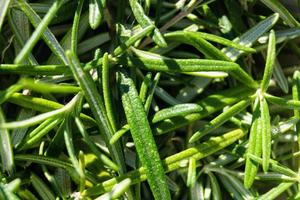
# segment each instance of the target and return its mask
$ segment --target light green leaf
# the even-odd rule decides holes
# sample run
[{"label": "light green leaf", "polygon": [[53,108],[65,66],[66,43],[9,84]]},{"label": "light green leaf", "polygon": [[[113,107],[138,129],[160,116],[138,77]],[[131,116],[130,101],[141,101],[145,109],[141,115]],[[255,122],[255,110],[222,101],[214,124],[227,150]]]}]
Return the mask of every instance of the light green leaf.
[{"label": "light green leaf", "polygon": [[261,83],[261,87],[262,93],[266,92],[269,85],[270,80],[272,76],[274,66],[276,55],[276,43],[275,32],[272,30],[271,30],[269,38],[268,49],[266,61],[264,73],[263,78]]},{"label": "light green leaf", "polygon": [[141,161],[142,165],[145,169],[149,184],[155,199],[171,199],[171,198],[166,181],[163,167],[161,163],[159,155],[157,149],[147,117],[144,108],[131,78],[124,72],[119,73],[120,83],[120,88],[122,95],[122,100],[123,106],[128,123],[130,127],[131,132],[137,152]]},{"label": "light green leaf", "polygon": [[[1,158],[2,168],[4,171],[8,171],[11,174],[13,172],[14,164],[14,157],[13,150],[11,142],[10,135],[7,129],[2,127],[0,129],[0,142],[1,140],[0,147],[0,152]],[[5,122],[5,120],[2,109],[0,107],[0,124],[4,124]]]},{"label": "light green leaf", "polygon": [[89,23],[92,29],[94,29],[98,28],[101,23],[104,16],[104,9],[106,5],[106,0],[90,0],[89,3]]}]

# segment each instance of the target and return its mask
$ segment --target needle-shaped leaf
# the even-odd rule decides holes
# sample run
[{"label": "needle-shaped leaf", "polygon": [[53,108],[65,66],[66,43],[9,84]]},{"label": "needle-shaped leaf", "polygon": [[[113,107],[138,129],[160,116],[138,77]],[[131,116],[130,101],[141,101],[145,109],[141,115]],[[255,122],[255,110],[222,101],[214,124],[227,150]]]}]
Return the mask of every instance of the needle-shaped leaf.
[{"label": "needle-shaped leaf", "polygon": [[[12,132],[11,136],[12,144],[15,147],[13,148],[18,148],[20,145],[23,140],[24,142],[24,139],[27,133],[28,129],[29,128],[20,128],[18,129],[14,129]],[[27,109],[21,109],[18,115],[17,120],[18,121],[28,118],[29,118],[35,115],[36,113],[35,111]]]},{"label": "needle-shaped leaf", "polygon": [[89,0],[89,23],[92,29],[94,29],[98,28],[101,23],[104,16],[104,8],[106,5],[106,0]]},{"label": "needle-shaped leaf", "polygon": [[[45,112],[52,111],[63,107],[64,105],[61,104],[56,102],[41,98],[28,96],[29,95],[24,95],[17,93],[15,93],[11,95],[7,101],[14,104],[18,105],[25,108],[31,109],[36,111]],[[82,113],[81,112],[80,117],[83,121],[86,123],[95,125],[95,120],[88,116]]]},{"label": "needle-shaped leaf", "polygon": [[231,119],[230,118],[237,114],[246,108],[250,103],[250,99],[246,100],[243,100],[236,104],[232,106],[228,109],[223,112],[207,124],[205,125],[199,130],[193,134],[189,140],[190,143],[194,142],[198,140],[207,134],[220,126],[227,121]]},{"label": "needle-shaped leaf", "polygon": [[60,65],[33,65],[15,64],[0,64],[0,74],[6,74],[10,73],[14,74],[31,75],[37,75],[35,74],[44,75],[53,75],[70,74],[70,70],[66,67],[68,66]]},{"label": "needle-shaped leaf", "polygon": [[188,171],[187,178],[187,186],[189,187],[193,187],[195,185],[196,181],[196,160],[194,158],[190,158],[189,161]]},{"label": "needle-shaped leaf", "polygon": [[[64,1],[65,0],[56,0],[51,7],[43,19],[36,28],[36,29],[31,36],[17,56],[14,62],[18,64],[19,63],[20,63],[25,59],[26,59],[28,55],[34,47],[42,35],[42,34],[55,16],[60,7],[63,5]],[[22,8],[22,4],[26,4],[24,0],[19,0],[19,1]]]},{"label": "needle-shaped leaf", "polygon": [[77,50],[78,34],[80,19],[82,9],[84,1],[85,0],[82,0],[78,1],[77,9],[76,9],[71,32],[71,49],[76,56]]},{"label": "needle-shaped leaf", "polygon": [[[56,158],[54,158],[47,156],[36,155],[26,154],[16,154],[15,157],[16,162],[19,161],[27,161],[39,164],[50,166],[57,168],[60,168],[66,170],[70,173],[71,176],[73,176],[79,180],[79,177],[76,177],[77,174],[72,164],[68,162],[63,161]],[[93,183],[97,183],[97,179],[89,173],[86,174],[87,179]]]},{"label": "needle-shaped leaf", "polygon": [[290,100],[283,98],[274,96],[270,94],[266,94],[264,95],[269,102],[273,104],[281,106],[288,109],[300,109],[300,101],[296,100]]},{"label": "needle-shaped leaf", "polygon": [[201,112],[202,108],[201,106],[197,104],[188,103],[186,104],[180,104],[167,108],[161,110],[155,113],[155,114],[152,119],[152,123],[156,123],[163,120],[174,117],[179,116],[184,116],[193,113]]},{"label": "needle-shaped leaf", "polygon": [[259,200],[271,200],[275,199],[282,193],[289,188],[295,183],[293,182],[290,182],[286,183],[281,183],[276,187],[273,188],[266,193],[262,195],[257,199]]},{"label": "needle-shaped leaf", "polygon": [[270,115],[267,101],[266,100],[263,96],[260,96],[260,100],[261,120],[261,125],[262,143],[262,154],[263,162],[262,166],[264,171],[267,172],[269,167],[269,162],[271,154],[271,128]]},{"label": "needle-shaped leaf", "polygon": [[281,1],[275,0],[261,0],[262,4],[263,3],[273,11],[279,14],[280,16],[289,26],[294,27],[299,27],[299,23],[293,16],[280,2]]},{"label": "needle-shaped leaf", "polygon": [[161,55],[146,53],[139,50],[135,50],[136,53],[138,53],[138,57],[128,56],[126,58],[122,57],[120,61],[128,66],[139,67],[148,70],[168,72],[177,72],[181,73],[186,72],[211,71],[222,71],[231,73],[233,76],[241,82],[250,87],[255,88],[257,87],[257,83],[244,71],[240,67],[238,64],[232,62],[216,60],[202,59],[175,59],[159,56]]},{"label": "needle-shaped leaf", "polygon": [[234,188],[243,198],[244,199],[252,199],[253,197],[251,191],[244,187],[243,186],[242,182],[236,177],[230,174],[224,170],[223,170],[219,168],[213,168],[212,171],[216,171],[216,172],[221,174],[228,179],[228,180]]},{"label": "needle-shaped leaf", "polygon": [[155,199],[171,199],[166,180],[163,167],[161,162],[155,141],[142,103],[139,97],[133,82],[126,72],[123,71],[119,73],[120,83],[120,88],[122,95],[122,100],[123,106],[125,113],[135,145],[137,151],[143,167],[144,167],[147,175],[148,181]]},{"label": "needle-shaped leaf", "polygon": [[22,141],[21,145],[21,149],[26,149],[30,148],[39,142],[40,142],[41,138],[47,134],[49,132],[63,120],[60,118],[57,119],[53,117],[46,120],[33,130],[28,134],[26,138]]},{"label": "needle-shaped leaf", "polygon": [[26,78],[24,78],[19,81],[19,82],[23,87],[24,88],[30,89],[30,90],[43,93],[77,93],[81,91],[81,90],[79,87],[67,85],[60,85],[42,82],[35,82],[34,80]]},{"label": "needle-shaped leaf", "polygon": [[112,96],[109,81],[110,83],[110,77],[109,64],[108,53],[105,53],[103,56],[102,75],[102,83],[103,95],[104,103],[108,119],[113,130],[115,132],[117,128],[116,122],[116,118],[113,105]]},{"label": "needle-shaped leaf", "polygon": [[[141,26],[145,28],[146,27],[150,25],[154,25],[153,21],[145,14],[143,9],[141,5],[139,4],[137,0],[129,0],[130,5],[133,13],[136,19]],[[152,38],[156,44],[162,47],[166,47],[167,45],[164,38],[159,29],[155,27]]]},{"label": "needle-shaped leaf", "polygon": [[7,12],[9,8],[11,1],[12,0],[3,0],[5,1],[1,1],[0,4],[0,32]]},{"label": "needle-shaped leaf", "polygon": [[[233,40],[233,42],[236,42],[242,45],[248,46],[249,47],[261,36],[265,33],[271,28],[272,28],[274,24],[278,21],[279,15],[280,14],[275,13],[257,24],[250,29],[239,37]],[[243,52],[241,51],[239,51],[230,47],[222,49],[222,50],[232,61],[236,61],[238,58]]]},{"label": "needle-shaped leaf", "polygon": [[[277,172],[284,175],[295,178],[299,178],[298,177],[297,173],[285,166],[279,164],[278,162],[271,159],[269,161],[270,166],[270,170]],[[257,163],[262,164],[263,164],[263,159],[260,158],[252,154],[248,154],[247,156],[251,159]]]},{"label": "needle-shaped leaf", "polygon": [[[30,24],[28,19],[25,14],[22,11],[13,9],[8,12],[8,21],[10,25],[11,29],[15,36],[16,42],[17,40],[17,45],[20,48],[25,45],[26,39],[27,41],[30,36]],[[32,64],[38,64],[38,63],[33,55],[30,53],[28,57],[29,62]],[[27,62],[26,60],[25,63]]]},{"label": "needle-shaped leaf", "polygon": [[33,173],[31,173],[30,180],[33,186],[42,199],[47,200],[55,200],[55,196],[48,186],[41,180],[41,178],[40,177]]},{"label": "needle-shaped leaf", "polygon": [[278,60],[276,59],[275,58],[274,68],[274,72],[273,70],[274,77],[276,81],[276,82],[282,90],[283,92],[288,93],[289,91],[289,87],[287,78],[284,73],[282,68]]},{"label": "needle-shaped leaf", "polygon": [[158,86],[156,86],[155,90],[155,94],[161,99],[168,104],[174,106],[180,104],[182,103],[176,99],[172,96],[166,91],[162,88]]},{"label": "needle-shaped leaf", "polygon": [[114,186],[110,192],[104,194],[99,197],[98,197],[94,200],[101,200],[116,199],[122,196],[130,186],[131,182],[132,181],[128,178],[123,180],[119,183]]},{"label": "needle-shaped leaf", "polygon": [[[36,29],[39,25],[41,30],[42,28],[43,30],[44,31],[39,30],[40,33],[42,38],[46,43],[52,51],[63,63],[63,64],[67,64],[67,60],[64,54],[64,51],[55,37],[51,31],[47,27],[43,27],[45,24],[44,25],[40,25],[42,21],[38,14],[37,14],[25,0],[19,0],[18,2],[22,11],[25,13],[28,18]],[[49,18],[44,18],[46,24],[47,25],[48,24],[47,20],[51,20],[51,19],[55,13],[52,13],[48,12],[48,14]],[[59,9],[55,6],[60,6],[61,5],[60,4],[64,2],[64,0],[59,0],[58,5],[57,4],[53,4],[53,9]],[[28,52],[24,52],[25,54]]]},{"label": "needle-shaped leaf", "polygon": [[206,58],[213,59],[213,58],[226,61],[230,61],[230,59],[222,52],[217,48],[204,39],[198,34],[194,32],[188,31],[176,31],[178,32],[173,32],[168,34],[168,37],[165,38],[169,40],[187,44],[194,46],[195,48],[206,56]]},{"label": "needle-shaped leaf", "polygon": [[131,37],[123,43],[122,43],[114,50],[114,54],[115,56],[119,55],[131,46],[136,42],[141,39],[150,34],[152,30],[156,27],[154,25],[150,25],[146,27],[137,32],[136,34]]},{"label": "needle-shaped leaf", "polygon": [[212,187],[213,200],[220,200],[222,199],[222,195],[218,181],[214,174],[211,172],[207,172],[208,176],[209,176]]},{"label": "needle-shaped leaf", "polygon": [[151,82],[152,73],[150,72],[148,72],[144,78],[140,88],[139,95],[140,98],[143,104],[145,104],[147,96],[148,91],[152,81]]},{"label": "needle-shaped leaf", "polygon": [[120,173],[124,173],[126,171],[125,168],[124,159],[120,143],[116,142],[114,145],[110,145],[109,142],[113,134],[113,131],[106,114],[103,101],[99,95],[99,94],[91,76],[89,73],[85,72],[81,66],[79,61],[72,52],[68,51],[66,53],[70,67],[76,80],[78,81],[80,87],[81,87],[85,97],[90,106],[96,121],[101,132],[104,135],[105,141],[115,161],[120,167]]},{"label": "needle-shaped leaf", "polygon": [[78,160],[75,153],[73,138],[71,130],[71,111],[69,111],[63,123],[64,127],[64,139],[66,148],[72,164],[79,176],[81,178],[85,176],[84,173],[81,168]]},{"label": "needle-shaped leaf", "polygon": [[[5,128],[1,128],[0,126],[0,142],[1,140],[0,146],[0,150],[2,169],[5,171],[9,171],[7,172],[11,173],[13,172],[14,162],[14,157],[13,150],[11,142],[10,135],[7,129]],[[5,122],[5,120],[2,109],[0,107],[0,124],[6,123]]]},{"label": "needle-shaped leaf", "polygon": [[[256,157],[261,157],[262,143],[261,117],[260,108],[260,101],[259,97],[256,97],[253,108],[252,124],[251,126],[250,135],[247,152],[248,154],[252,154],[258,156]],[[246,159],[245,169],[244,184],[245,188],[250,188],[252,185],[254,181],[258,168],[258,163],[253,162],[248,156]]]},{"label": "needle-shaped leaf", "polygon": [[272,30],[271,30],[269,38],[268,49],[266,60],[266,63],[263,78],[261,84],[261,89],[263,93],[266,92],[269,85],[270,80],[272,76],[274,66],[276,55],[276,43],[275,32]]},{"label": "needle-shaped leaf", "polygon": [[231,41],[225,38],[215,35],[207,33],[201,32],[182,31],[176,31],[172,32],[164,34],[166,40],[167,39],[174,40],[180,42],[180,37],[182,37],[184,35],[192,35],[197,38],[201,37],[202,38],[206,40],[214,42],[230,47],[247,52],[255,52],[255,49],[240,44],[236,42]]},{"label": "needle-shaped leaf", "polygon": [[12,129],[22,127],[26,127],[35,125],[43,121],[52,117],[63,116],[65,113],[66,112],[70,111],[74,105],[74,102],[75,104],[77,98],[75,96],[69,103],[61,108],[35,116],[31,118],[20,121],[3,123],[0,124],[0,128],[7,128]]}]

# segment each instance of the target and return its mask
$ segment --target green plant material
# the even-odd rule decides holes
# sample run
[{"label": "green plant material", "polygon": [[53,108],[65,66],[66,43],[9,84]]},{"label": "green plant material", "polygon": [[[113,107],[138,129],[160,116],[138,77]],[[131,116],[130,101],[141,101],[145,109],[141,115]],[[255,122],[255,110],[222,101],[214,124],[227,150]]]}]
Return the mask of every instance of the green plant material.
[{"label": "green plant material", "polygon": [[54,195],[51,191],[49,187],[36,175],[33,173],[31,173],[30,180],[33,186],[41,198],[47,200],[55,200],[55,196]]},{"label": "green plant material", "polygon": [[[158,72],[155,76],[151,85],[148,92],[149,93],[148,96],[145,101],[144,106],[146,113],[148,114],[153,97],[155,90],[160,79],[161,74],[159,73]],[[112,144],[116,141],[120,139],[126,132],[130,130],[130,128],[128,124],[126,124],[119,130],[114,134],[110,141],[111,145]],[[140,97],[143,103],[143,98],[141,98],[141,94],[140,92]]]},{"label": "green plant material", "polygon": [[[245,46],[250,46],[261,36],[271,28],[272,28],[277,21],[278,21],[279,15],[280,14],[275,13],[262,21],[253,27],[245,33],[239,37],[233,40],[233,41]],[[238,58],[242,53],[241,51],[236,50],[232,48],[224,48],[223,51],[231,60],[236,61]]]},{"label": "green plant material", "polygon": [[[146,16],[142,7],[138,2],[137,0],[129,0],[130,5],[133,13],[136,19],[140,25],[144,28],[151,25],[155,25],[154,24],[148,16]],[[153,39],[156,44],[162,47],[166,47],[167,45],[163,36],[160,32],[158,28],[155,28],[153,34]]]},{"label": "green plant material", "polygon": [[231,73],[235,78],[249,87],[256,88],[257,84],[251,77],[236,64],[232,62],[221,61],[217,60],[197,59],[173,59],[156,55],[148,54],[140,51],[139,58],[130,56],[120,61],[129,66],[138,67],[148,70],[167,72],[186,72],[209,71],[223,71]]},{"label": "green plant material", "polygon": [[53,117],[46,120],[42,123],[36,128],[28,134],[26,138],[22,142],[22,144],[21,149],[25,149],[30,148],[39,142],[43,136],[44,136],[49,132],[63,120],[61,118],[55,119],[57,118]]},{"label": "green plant material", "polygon": [[[295,71],[293,75],[293,81],[292,92],[293,100],[295,100],[299,101],[300,99],[300,75],[299,71]],[[295,127],[296,132],[297,136],[298,138],[300,134],[299,130],[300,127],[299,122],[298,122]],[[300,115],[300,114],[299,110],[295,109],[294,110],[294,116],[299,119]],[[299,173],[300,169],[300,159],[297,159],[298,171]],[[300,142],[298,142],[298,150],[300,146]],[[298,185],[298,189],[300,186],[300,185]]]},{"label": "green plant material", "polygon": [[[81,40],[88,29],[89,27],[88,19],[89,17],[87,12],[86,12],[80,16],[80,19],[78,27],[77,36],[77,43]],[[68,31],[62,39],[60,43],[62,48],[65,49],[71,49],[72,37],[72,29]],[[67,64],[63,62],[63,63],[54,55],[56,54],[53,54],[48,58],[47,63],[65,64]],[[80,48],[80,44],[83,45],[81,44],[83,43],[79,43],[78,45]]]},{"label": "green plant material", "polygon": [[[279,172],[277,173],[283,174],[290,177],[297,178],[298,178],[297,173],[290,169],[277,163],[276,161],[270,159],[269,162],[270,166],[270,170],[274,171],[275,172]],[[251,159],[257,163],[262,164],[264,162],[263,159],[260,158],[254,155],[250,154],[246,155]]]},{"label": "green plant material", "polygon": [[42,93],[77,93],[81,91],[81,90],[79,87],[66,85],[59,85],[46,83],[40,82],[35,82],[34,80],[25,78],[19,81],[20,85],[24,87],[22,88],[30,89],[30,90]]},{"label": "green plant material", "polygon": [[77,50],[78,34],[80,18],[83,5],[84,1],[85,0],[80,0],[78,3],[78,4],[75,14],[72,28],[71,35],[71,49],[76,56]]},{"label": "green plant material", "polygon": [[202,109],[202,107],[197,104],[179,104],[156,112],[152,119],[152,123],[156,123],[173,117],[180,116],[185,116],[189,114],[200,112]]},{"label": "green plant material", "polygon": [[[251,126],[249,142],[247,152],[247,154],[252,154],[258,157],[262,156],[261,155],[262,149],[262,123],[260,111],[261,107],[260,106],[260,101],[259,97],[256,97],[253,107],[252,126]],[[254,162],[248,157],[246,158],[245,171],[244,184],[246,188],[250,188],[252,185],[254,181],[258,168],[258,164]]]},{"label": "green plant material", "polygon": [[[25,45],[25,41],[30,37],[30,24],[28,19],[27,19],[25,14],[21,11],[12,9],[9,13],[8,11],[8,21],[13,33],[14,33],[16,40],[16,46],[21,47]],[[33,55],[30,53],[28,57],[29,62],[32,64],[38,64],[38,63]]]},{"label": "green plant material", "polygon": [[288,109],[300,109],[300,101],[296,100],[289,100],[282,98],[274,96],[269,94],[266,94],[264,95],[269,102],[270,100],[270,103],[281,106]]},{"label": "green plant material", "polygon": [[220,168],[214,168],[209,170],[214,171],[223,175],[228,179],[228,181],[237,193],[246,199],[252,199],[253,197],[253,193],[252,195],[251,191],[246,188],[244,188],[242,182],[236,177],[223,170],[220,170]]},{"label": "green plant material", "polygon": [[96,198],[96,200],[101,200],[116,199],[123,195],[126,191],[130,187],[131,181],[130,179],[125,179],[123,180],[119,183],[114,186],[111,191],[112,192],[106,193],[104,194],[99,197]]},{"label": "green plant material", "polygon": [[180,104],[182,103],[176,99],[170,95],[170,94],[160,87],[158,86],[156,86],[155,90],[155,94],[161,99],[168,104],[174,106]]},{"label": "green plant material", "polygon": [[[53,34],[49,29],[50,28],[40,26],[40,29],[44,29],[43,32],[40,32],[42,38],[46,43],[55,55],[65,64],[67,64],[67,60],[64,54],[64,51],[58,42]],[[36,28],[40,25],[42,20],[41,19],[34,10],[30,7],[28,3],[23,0],[21,0],[17,2],[19,3],[21,9],[26,15],[35,28]],[[50,18],[45,18],[46,26],[48,22],[49,19],[51,22],[51,19],[55,13],[50,13]],[[58,9],[56,6],[58,5],[54,3],[53,8],[54,9]],[[63,3],[63,0],[59,0],[60,3]],[[26,52],[24,51],[25,55],[26,54],[31,52]],[[38,39],[35,37],[31,39]],[[40,38],[40,35],[36,35],[39,36]],[[28,41],[27,44],[29,45]]]},{"label": "green plant material", "polygon": [[281,66],[278,60],[276,59],[275,58],[274,69],[273,73],[277,84],[279,85],[283,92],[288,93],[289,91],[288,81],[284,74]]},{"label": "green plant material", "polygon": [[[9,172],[10,174],[13,172],[14,164],[14,155],[10,137],[10,135],[7,129],[2,127],[0,127],[0,138],[1,142],[0,151],[2,167],[2,170],[5,171]],[[0,124],[6,123],[5,122],[5,120],[2,109],[0,107]]]},{"label": "green plant material", "polygon": [[275,199],[282,193],[293,185],[295,183],[291,182],[293,183],[282,183],[280,184],[276,187],[272,189],[266,193],[262,195],[257,199],[262,200],[271,200]]},{"label": "green plant material", "polygon": [[[14,63],[15,62],[17,64],[21,63],[24,59],[26,59],[29,53],[30,53],[34,46],[38,41],[40,37],[48,25],[56,14],[60,7],[63,5],[64,1],[62,0],[58,0],[53,3],[53,4],[43,19],[36,28],[32,35],[26,43],[25,45],[15,59]],[[19,0],[21,8],[24,3],[26,2],[23,0]]]},{"label": "green plant material", "polygon": [[218,200],[222,199],[222,194],[220,188],[220,187],[217,180],[215,176],[212,172],[207,172],[208,176],[209,176],[212,188],[213,198],[213,200]]},{"label": "green plant material", "polygon": [[70,70],[65,66],[61,65],[33,65],[15,64],[0,64],[0,74],[7,74],[11,73],[13,74],[32,75],[37,75],[35,74],[44,75],[55,75],[66,74],[70,74]]},{"label": "green plant material", "polygon": [[143,80],[143,81],[140,88],[139,96],[143,104],[145,104],[147,97],[148,90],[151,84],[152,73],[150,72],[148,73],[147,73]]},{"label": "green plant material", "polygon": [[111,126],[114,132],[115,132],[117,128],[116,121],[116,117],[114,113],[112,97],[110,86],[109,81],[110,83],[109,74],[109,62],[108,55],[106,52],[103,57],[102,74],[102,81],[103,95],[104,103],[108,119]]},{"label": "green plant material", "polygon": [[193,46],[199,51],[205,55],[205,57],[209,58],[210,59],[214,58],[227,61],[230,61],[230,59],[222,52],[207,41],[197,33],[188,31],[181,31],[177,32],[173,32],[168,34],[168,37],[165,38],[174,41],[183,43],[188,44]]},{"label": "green plant material", "polygon": [[67,105],[63,107],[53,111],[48,112],[35,116],[31,118],[20,121],[14,122],[9,122],[3,123],[3,121],[0,125],[0,128],[6,128],[10,129],[23,127],[32,126],[37,124],[47,119],[52,117],[63,116],[65,113],[66,112],[70,111],[74,105],[75,101],[76,103],[76,98],[73,98]]},{"label": "green plant material", "polygon": [[101,23],[104,16],[104,9],[106,5],[106,0],[89,0],[89,23],[91,28],[93,29],[97,29]]},{"label": "green plant material", "polygon": [[167,33],[164,35],[166,40],[167,39],[174,40],[180,42],[181,41],[183,36],[187,37],[192,36],[195,38],[199,38],[199,37],[204,39],[207,40],[214,42],[230,47],[247,52],[253,53],[256,51],[253,48],[242,45],[240,45],[240,44],[226,39],[222,37],[217,36],[212,34],[201,32],[182,31],[175,31],[177,32],[173,32]]},{"label": "green plant material", "polygon": [[188,171],[187,178],[187,186],[189,187],[193,187],[195,185],[196,179],[196,160],[194,158],[190,158],[189,161]]},{"label": "green plant material", "polygon": [[[168,157],[163,161],[165,167],[165,172],[170,172],[182,168],[187,168],[188,158],[192,157],[196,159],[196,161],[206,157],[221,149],[222,149],[229,145],[233,143],[244,136],[246,134],[241,129],[237,129],[220,136],[211,138],[205,142],[194,147],[189,148],[183,151]],[[143,167],[136,170],[128,173],[120,177],[111,179],[97,185],[93,188],[88,189],[86,192],[87,195],[92,194],[90,195],[95,195],[103,193],[104,191],[108,191],[116,184],[126,178],[131,178],[133,184],[143,181],[147,179],[147,177],[145,173],[145,169]]]},{"label": "green plant material", "polygon": [[141,39],[148,35],[154,30],[155,26],[154,25],[150,25],[142,29],[138,32],[123,43],[120,44],[120,46],[116,47],[114,51],[114,55],[117,55],[115,56],[122,54],[122,53],[136,42]]},{"label": "green plant material", "polygon": [[219,115],[199,130],[193,134],[189,140],[190,143],[192,143],[198,140],[207,134],[220,126],[227,121],[232,117],[243,110],[250,104],[250,100],[243,100],[238,103],[234,105]]},{"label": "green plant material", "polygon": [[137,151],[143,167],[145,168],[145,171],[148,178],[148,181],[155,199],[171,199],[169,191],[166,183],[164,171],[157,149],[147,117],[143,106],[132,80],[125,72],[119,73],[120,79],[120,88],[122,95],[122,101],[124,110]]},{"label": "green plant material", "polygon": [[[69,112],[66,117],[66,118],[63,123],[64,131],[64,139],[66,148],[72,164],[74,167],[76,171],[81,179],[85,176],[84,173],[81,168],[79,162],[75,153],[74,145],[73,141],[73,137],[71,131],[71,122],[70,117],[71,119],[71,115]],[[82,187],[82,182],[81,185],[80,183],[81,187]]]},{"label": "green plant material", "polygon": [[22,89],[22,84],[15,84],[11,86],[4,91],[0,91],[0,104],[1,104],[7,100],[9,98],[16,92],[17,92]]},{"label": "green plant material", "polygon": [[[28,129],[29,128],[20,128],[18,129],[14,129],[12,132],[11,137],[12,145],[15,147],[13,148],[18,148],[22,141],[24,141],[24,139],[27,133]],[[27,109],[21,109],[18,115],[17,120],[18,121],[28,118],[29,118],[35,115],[36,114],[35,111]]]},{"label": "green plant material", "polygon": [[182,117],[176,118],[170,120],[166,120],[162,122],[157,124],[155,127],[156,134],[163,134],[179,128],[208,116],[211,114],[216,112],[226,106],[237,102],[241,100],[246,97],[252,93],[251,90],[240,87],[242,88],[229,89],[231,90],[224,91],[220,93],[213,94],[209,96],[198,102],[198,103],[203,109],[200,113],[192,114],[188,115],[183,118]]},{"label": "green plant material", "polygon": [[[16,154],[15,156],[15,160],[18,161],[27,161],[39,164],[50,166],[63,169],[69,172],[72,177],[73,178],[77,179],[78,182],[79,178],[80,177],[76,177],[77,175],[77,174],[74,168],[71,163],[60,160],[56,158],[53,158],[48,156],[34,155],[20,154]],[[96,177],[91,176],[91,174],[86,172],[86,179],[94,184],[98,181]]]},{"label": "green plant material", "polygon": [[264,97],[260,96],[260,100],[261,120],[261,125],[262,143],[262,152],[263,164],[262,166],[264,171],[266,172],[268,171],[270,155],[271,155],[271,126],[269,110],[268,105]]},{"label": "green plant material", "polygon": [[261,0],[261,2],[265,4],[268,7],[275,12],[277,12],[280,16],[289,26],[294,27],[299,27],[299,23],[293,16],[279,1],[275,0]]},{"label": "green plant material", "polygon": [[77,1],[63,0],[5,0],[0,1],[0,139],[0,199],[14,200],[61,199],[184,199],[189,200],[208,199],[300,199],[300,179],[298,174],[300,167],[299,119],[300,99],[298,63],[300,52],[298,41],[300,34],[297,5],[294,1],[264,0],[235,1],[197,0],[166,1],[162,0],[81,0]]},{"label": "green plant material", "polygon": [[116,171],[120,170],[119,169],[119,167],[108,157],[104,154],[99,151],[97,147],[88,134],[85,130],[84,126],[80,119],[81,118],[76,117],[75,120],[75,122],[79,130],[79,131],[83,137],[84,140],[88,145],[91,150],[103,163],[112,169]]},{"label": "green plant material", "polygon": [[[108,144],[110,139],[113,135],[111,126],[105,113],[104,103],[103,102],[99,95],[97,95],[97,90],[95,85],[90,75],[83,70],[79,62],[72,52],[68,51],[66,53],[71,68],[74,76],[78,82],[83,92],[86,99],[91,107],[94,116],[101,132],[105,137],[106,144]],[[121,174],[125,172],[125,168],[123,155],[121,149],[120,143],[114,143],[114,145],[110,145],[108,146],[116,163],[119,165]]]},{"label": "green plant material", "polygon": [[273,30],[271,30],[269,38],[268,49],[266,62],[264,74],[261,84],[261,87],[262,93],[266,92],[269,85],[270,80],[272,76],[273,70],[276,54],[276,41],[275,34]]},{"label": "green plant material", "polygon": [[5,1],[1,1],[0,6],[1,10],[0,8],[0,14],[1,12],[0,17],[0,30],[1,30],[5,17],[10,5],[11,1],[9,0]]},{"label": "green plant material", "polygon": [[114,135],[112,137],[110,141],[111,144],[113,144],[121,138],[126,132],[130,130],[130,126],[127,124],[123,126],[123,128],[122,126],[120,130],[116,131]]}]

